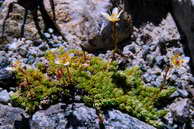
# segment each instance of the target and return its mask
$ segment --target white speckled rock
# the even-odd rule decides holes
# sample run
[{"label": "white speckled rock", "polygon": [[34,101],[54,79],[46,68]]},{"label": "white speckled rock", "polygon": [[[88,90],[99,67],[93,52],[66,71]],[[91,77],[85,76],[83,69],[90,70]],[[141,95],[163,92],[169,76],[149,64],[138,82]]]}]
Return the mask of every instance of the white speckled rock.
[{"label": "white speckled rock", "polygon": [[[49,108],[46,110],[39,111],[35,113],[32,117],[31,122],[30,120],[31,129],[54,129],[52,128],[59,129],[100,129],[98,115],[96,114],[96,110],[92,108],[90,108],[81,103],[76,103],[72,105],[67,105],[60,103],[61,104],[54,105]],[[111,111],[107,111],[104,115],[105,118],[103,123],[106,129],[155,129],[154,127],[147,124],[139,120],[121,112],[117,110],[109,110]]]},{"label": "white speckled rock", "polygon": [[0,103],[8,103],[10,101],[10,97],[8,92],[6,91],[8,90],[2,90],[4,91],[0,91]]}]

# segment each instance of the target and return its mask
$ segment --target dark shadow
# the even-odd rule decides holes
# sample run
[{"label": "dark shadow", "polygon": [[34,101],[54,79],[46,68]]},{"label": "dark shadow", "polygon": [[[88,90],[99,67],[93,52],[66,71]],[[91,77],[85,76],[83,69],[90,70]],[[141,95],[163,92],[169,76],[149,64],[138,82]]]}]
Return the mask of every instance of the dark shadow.
[{"label": "dark shadow", "polygon": [[161,23],[162,19],[164,19],[170,11],[170,4],[171,6],[170,0],[136,0],[124,0],[125,4],[125,10],[132,15],[133,20],[133,24],[138,27],[148,22],[152,22],[155,25],[157,25]]},{"label": "dark shadow", "polygon": [[21,121],[17,121],[17,119],[14,123],[14,128],[17,129],[30,129],[29,118],[24,118],[26,117],[22,114],[21,113],[22,119]]}]

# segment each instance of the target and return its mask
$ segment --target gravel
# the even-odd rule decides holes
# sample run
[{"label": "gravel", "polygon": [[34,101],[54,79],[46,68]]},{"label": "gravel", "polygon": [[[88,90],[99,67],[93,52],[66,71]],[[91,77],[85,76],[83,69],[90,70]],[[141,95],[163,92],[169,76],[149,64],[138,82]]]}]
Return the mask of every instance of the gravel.
[{"label": "gravel", "polygon": [[[133,66],[139,66],[142,71],[142,78],[145,84],[146,85],[151,86],[160,87],[163,80],[164,80],[165,68],[170,65],[170,59],[175,53],[179,53],[183,58],[185,57],[182,46],[180,40],[180,36],[174,23],[171,16],[168,14],[167,18],[162,21],[160,25],[156,26],[151,23],[148,23],[138,28],[134,27],[134,31],[132,35],[133,39],[130,44],[125,46],[122,50],[123,54],[128,57],[127,61],[122,58],[121,56],[117,55],[116,59],[119,63],[121,67],[122,66],[129,68]],[[27,65],[34,67],[36,63],[40,61],[44,62],[45,60],[43,56],[45,51],[50,50],[54,50],[59,47],[63,46],[65,50],[74,49],[81,49],[80,47],[74,44],[69,44],[58,37],[52,34],[52,30],[51,32],[45,34],[49,39],[50,43],[48,44],[40,40],[33,41],[26,39],[16,39],[11,43],[6,46],[7,51],[0,51],[0,63],[1,61],[0,68],[9,66],[10,62],[14,62],[18,60]],[[190,68],[188,64],[185,64],[179,68],[175,68],[170,70],[169,75],[167,81],[169,85],[177,88],[177,92],[172,95],[172,97],[181,97],[186,98],[189,96],[189,92],[186,90],[191,88],[194,83],[194,77],[192,76]],[[110,60],[112,55],[112,51],[107,51],[106,53],[102,53],[98,55],[100,57],[106,60]]]}]

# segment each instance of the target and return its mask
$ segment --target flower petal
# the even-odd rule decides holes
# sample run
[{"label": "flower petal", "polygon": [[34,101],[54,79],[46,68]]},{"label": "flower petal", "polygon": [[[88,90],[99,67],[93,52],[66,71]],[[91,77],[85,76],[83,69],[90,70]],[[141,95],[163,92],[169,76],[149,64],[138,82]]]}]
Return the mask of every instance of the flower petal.
[{"label": "flower petal", "polygon": [[70,65],[70,62],[67,62],[63,65],[66,67]]},{"label": "flower petal", "polygon": [[112,15],[118,15],[119,11],[119,10],[116,6],[112,11]]},{"label": "flower petal", "polygon": [[117,16],[118,19],[123,12],[123,10],[121,10]]},{"label": "flower petal", "polygon": [[185,63],[188,63],[190,61],[190,57],[186,57],[186,55],[183,59]]},{"label": "flower petal", "polygon": [[101,12],[103,13],[101,13],[103,17],[104,16],[108,21],[110,17],[111,16],[107,13]]}]

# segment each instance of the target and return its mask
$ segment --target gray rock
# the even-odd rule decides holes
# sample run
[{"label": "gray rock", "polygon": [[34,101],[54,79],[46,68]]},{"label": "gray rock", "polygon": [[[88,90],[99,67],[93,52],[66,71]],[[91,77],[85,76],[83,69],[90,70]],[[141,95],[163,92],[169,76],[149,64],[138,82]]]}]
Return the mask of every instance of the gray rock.
[{"label": "gray rock", "polygon": [[42,44],[42,41],[40,40],[34,40],[33,43],[34,46],[38,46]]},{"label": "gray rock", "polygon": [[180,97],[188,97],[189,95],[189,93],[184,89],[178,89],[177,92],[178,92]]},{"label": "gray rock", "polygon": [[183,123],[189,120],[190,116],[190,110],[189,112],[190,106],[190,100],[188,99],[179,99],[179,100],[169,106],[169,108],[172,113],[174,117],[174,120],[179,122]]},{"label": "gray rock", "polygon": [[194,24],[193,20],[194,16],[194,1],[192,0],[172,0],[172,13],[176,22],[176,23],[179,27],[180,33],[185,36],[185,41],[184,45],[187,54],[188,52],[192,58],[191,57],[191,61],[194,68],[194,43],[193,45],[194,37],[193,38],[194,30]]},{"label": "gray rock", "polygon": [[189,81],[190,80],[193,84],[194,82],[194,77],[190,77]]},{"label": "gray rock", "polygon": [[121,112],[117,110],[111,110],[113,111],[108,111],[105,115],[105,119],[104,124],[106,129],[155,129],[154,127],[144,123],[145,122],[142,122],[135,118]]},{"label": "gray rock", "polygon": [[143,75],[143,78],[146,83],[147,83],[151,82],[152,78],[153,77],[149,74],[147,73]]},{"label": "gray rock", "polygon": [[188,94],[187,90],[183,89],[177,89],[173,94],[172,93],[170,97],[172,98],[179,97],[184,97],[185,98],[189,96],[189,92]]},{"label": "gray rock", "polygon": [[153,44],[154,45],[150,45],[150,50],[153,51],[157,48],[157,46]]},{"label": "gray rock", "polygon": [[174,93],[170,95],[170,98],[174,98],[179,97],[179,94],[176,90]]},{"label": "gray rock", "polygon": [[61,43],[51,43],[50,42],[49,47],[54,48],[59,48],[61,45]]},{"label": "gray rock", "polygon": [[128,45],[124,47],[123,52],[125,54],[127,54],[131,52],[134,53],[136,52],[136,48],[135,44],[130,44],[132,45]]},{"label": "gray rock", "polygon": [[44,43],[40,45],[39,48],[40,50],[45,51],[48,49],[48,45]]},{"label": "gray rock", "polygon": [[[103,29],[102,32],[95,36],[91,39],[89,41],[82,44],[83,48],[84,49],[90,52],[94,52],[96,50],[109,50],[114,48],[114,39],[112,37],[112,23],[109,22]],[[123,40],[127,39],[131,35],[132,29],[132,25],[131,20],[130,18],[126,19],[121,18],[121,21],[119,21],[116,27],[117,35],[117,40],[116,44],[118,44],[122,42]]]},{"label": "gray rock", "polygon": [[19,47],[18,52],[21,56],[25,58],[28,53],[28,50],[25,48],[20,48]]},{"label": "gray rock", "polygon": [[4,69],[0,69],[0,87],[8,89],[10,89],[8,88],[15,85],[15,80],[16,82],[15,77],[16,76],[12,73]]},{"label": "gray rock", "polygon": [[3,68],[7,67],[10,63],[9,58],[5,57],[7,56],[1,55],[0,56],[0,69]]},{"label": "gray rock", "polygon": [[29,64],[33,64],[34,63],[36,58],[33,56],[29,56],[26,63]]},{"label": "gray rock", "polygon": [[[31,129],[68,129],[100,129],[98,116],[96,114],[96,110],[92,108],[87,107],[83,104],[79,103],[78,103],[67,105],[63,104],[59,104],[52,106],[46,110],[39,111],[35,113],[32,117],[32,119],[30,122]],[[155,128],[142,122],[135,118],[131,117],[128,115],[116,110],[111,110],[113,111],[107,111],[104,115],[104,119],[103,123],[105,128],[108,129],[112,128],[113,129],[155,129]]]},{"label": "gray rock", "polygon": [[68,105],[68,106],[64,104],[59,104],[52,106],[48,109],[44,111],[39,111],[34,114],[30,123],[31,125],[31,129],[67,129],[65,128],[74,129],[72,128],[81,129],[86,129],[91,128],[98,129],[99,127],[97,119],[98,118],[94,109],[86,107],[82,104]]},{"label": "gray rock", "polygon": [[144,45],[143,48],[143,57],[146,58],[146,55],[150,53],[150,47],[148,45]]},{"label": "gray rock", "polygon": [[146,56],[146,60],[148,64],[148,65],[152,66],[154,63],[154,59],[155,57],[153,55],[149,54]]},{"label": "gray rock", "polygon": [[6,103],[7,104],[10,100],[10,96],[7,90],[2,90],[4,91],[0,91],[0,103]]},{"label": "gray rock", "polygon": [[0,104],[0,129],[29,129],[28,117],[24,110],[19,108],[15,108],[13,107],[7,106]]},{"label": "gray rock", "polygon": [[178,76],[173,74],[170,78],[172,81],[176,81],[178,77],[176,77]]},{"label": "gray rock", "polygon": [[162,56],[157,56],[155,59],[156,64],[160,67],[161,67],[165,64],[164,57]]},{"label": "gray rock", "polygon": [[156,86],[157,87],[161,86],[161,82],[157,80],[156,81],[152,81],[151,84],[152,86]]}]

